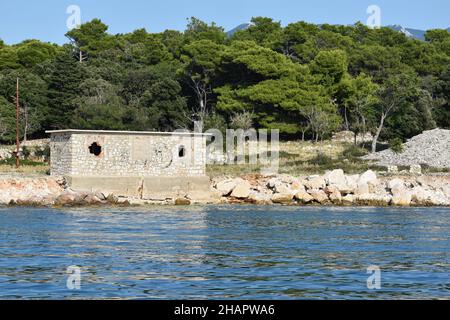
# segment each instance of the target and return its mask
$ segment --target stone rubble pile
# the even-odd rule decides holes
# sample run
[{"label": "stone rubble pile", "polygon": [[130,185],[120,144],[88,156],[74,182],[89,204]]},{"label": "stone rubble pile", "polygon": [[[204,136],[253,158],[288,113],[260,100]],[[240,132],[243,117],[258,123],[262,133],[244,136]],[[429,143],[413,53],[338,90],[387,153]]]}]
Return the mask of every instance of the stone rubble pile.
[{"label": "stone rubble pile", "polygon": [[407,141],[403,146],[403,151],[400,153],[396,153],[389,149],[365,156],[363,159],[368,160],[373,160],[377,163],[384,166],[395,165],[400,166],[423,165],[438,168],[450,168],[450,130],[438,129],[425,131],[421,134],[414,137]]},{"label": "stone rubble pile", "polygon": [[360,175],[346,175],[342,169],[329,171],[324,176],[316,175],[303,178],[296,178],[288,175],[268,176],[249,176],[242,178],[223,179],[219,178],[212,182],[214,190],[220,194],[222,203],[286,204],[358,205],[381,206],[393,205],[398,206],[450,206],[450,176],[433,177],[429,176],[424,176],[397,178],[377,177],[376,173],[370,170]]}]

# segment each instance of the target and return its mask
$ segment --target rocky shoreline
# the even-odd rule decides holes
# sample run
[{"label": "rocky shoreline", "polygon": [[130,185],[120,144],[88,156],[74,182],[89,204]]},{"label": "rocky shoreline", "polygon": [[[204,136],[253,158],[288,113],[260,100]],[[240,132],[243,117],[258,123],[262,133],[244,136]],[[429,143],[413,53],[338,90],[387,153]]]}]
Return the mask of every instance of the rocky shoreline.
[{"label": "rocky shoreline", "polygon": [[252,175],[236,178],[215,178],[211,183],[211,194],[181,194],[178,198],[156,199],[139,199],[120,196],[103,191],[82,192],[71,190],[63,177],[10,177],[0,178],[0,205],[17,206],[25,206],[62,207],[115,205],[120,206],[160,204],[175,205],[206,204],[243,204],[268,205],[322,205],[345,206],[450,206],[450,175],[401,175],[379,176],[374,172],[370,170],[361,174],[347,175],[339,168],[322,175],[316,175],[304,177],[295,177],[287,175],[266,176],[262,175]]},{"label": "rocky shoreline", "polygon": [[7,206],[31,206],[35,207],[68,206],[72,207],[81,206],[106,205],[131,205],[130,201],[126,198],[120,198],[110,193],[98,191],[92,192],[86,192],[74,191],[67,186],[66,180],[62,177],[10,177],[6,178],[0,178],[0,205]]},{"label": "rocky shoreline", "polygon": [[250,176],[242,178],[228,179],[219,179],[214,182],[214,188],[221,193],[223,203],[235,203],[244,202],[258,204],[313,205],[381,206],[450,206],[450,176],[429,176],[425,175],[387,176],[378,177],[376,173],[370,170],[358,175],[345,175],[342,169],[328,171],[325,175],[316,175],[300,178],[285,175],[273,176]]}]

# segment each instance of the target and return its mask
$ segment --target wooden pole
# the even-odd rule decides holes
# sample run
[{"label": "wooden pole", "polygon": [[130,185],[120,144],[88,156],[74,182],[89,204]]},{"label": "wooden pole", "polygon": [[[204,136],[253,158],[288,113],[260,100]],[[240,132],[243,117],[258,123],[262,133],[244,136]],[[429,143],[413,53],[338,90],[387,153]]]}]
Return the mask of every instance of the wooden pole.
[{"label": "wooden pole", "polygon": [[20,149],[19,130],[19,105],[19,79],[17,76],[16,89],[16,168],[19,168],[20,166],[20,162],[19,155]]}]

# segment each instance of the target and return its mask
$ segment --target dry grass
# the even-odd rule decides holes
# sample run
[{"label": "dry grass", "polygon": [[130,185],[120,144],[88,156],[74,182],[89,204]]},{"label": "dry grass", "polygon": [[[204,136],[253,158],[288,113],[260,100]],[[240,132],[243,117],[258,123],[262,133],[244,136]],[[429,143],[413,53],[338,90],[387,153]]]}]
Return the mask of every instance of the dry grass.
[{"label": "dry grass", "polygon": [[44,164],[42,165],[23,165],[18,168],[14,166],[9,165],[5,164],[1,164],[0,167],[0,175],[6,176],[4,175],[32,176],[37,175],[41,176],[44,175],[48,175],[49,171],[49,166]]},{"label": "dry grass", "polygon": [[[279,173],[300,176],[315,174],[323,174],[325,171],[339,168],[343,169],[346,173],[359,173],[370,168],[375,169],[381,169],[371,165],[367,162],[359,159],[354,153],[356,151],[360,153],[365,151],[359,149],[353,150],[350,144],[328,141],[316,143],[297,141],[290,141],[288,142],[280,142]],[[207,165],[207,174],[212,177],[223,176],[238,176],[255,173],[261,173],[262,165],[255,165],[246,164],[244,165]]]}]

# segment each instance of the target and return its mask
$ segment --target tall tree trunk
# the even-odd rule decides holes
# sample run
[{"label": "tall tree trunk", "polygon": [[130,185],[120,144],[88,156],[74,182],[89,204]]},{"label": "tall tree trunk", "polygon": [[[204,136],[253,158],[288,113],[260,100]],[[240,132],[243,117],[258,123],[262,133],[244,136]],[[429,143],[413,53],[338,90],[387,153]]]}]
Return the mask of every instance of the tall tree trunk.
[{"label": "tall tree trunk", "polygon": [[362,136],[362,145],[363,149],[365,147],[365,143],[366,129],[366,120],[364,116],[362,116],[363,129]]},{"label": "tall tree trunk", "polygon": [[27,142],[27,136],[29,123],[28,122],[28,110],[26,105],[25,104],[24,111],[24,122],[25,120],[24,127],[23,143]]},{"label": "tall tree trunk", "polygon": [[376,133],[373,138],[372,143],[372,153],[374,153],[376,152],[377,142],[380,134],[383,128],[384,124],[385,116],[386,118],[385,114],[382,114],[381,116],[380,123],[377,129]]},{"label": "tall tree trunk", "polygon": [[344,112],[345,126],[345,130],[349,131],[349,123],[347,113],[347,108],[348,107],[344,106]]}]

